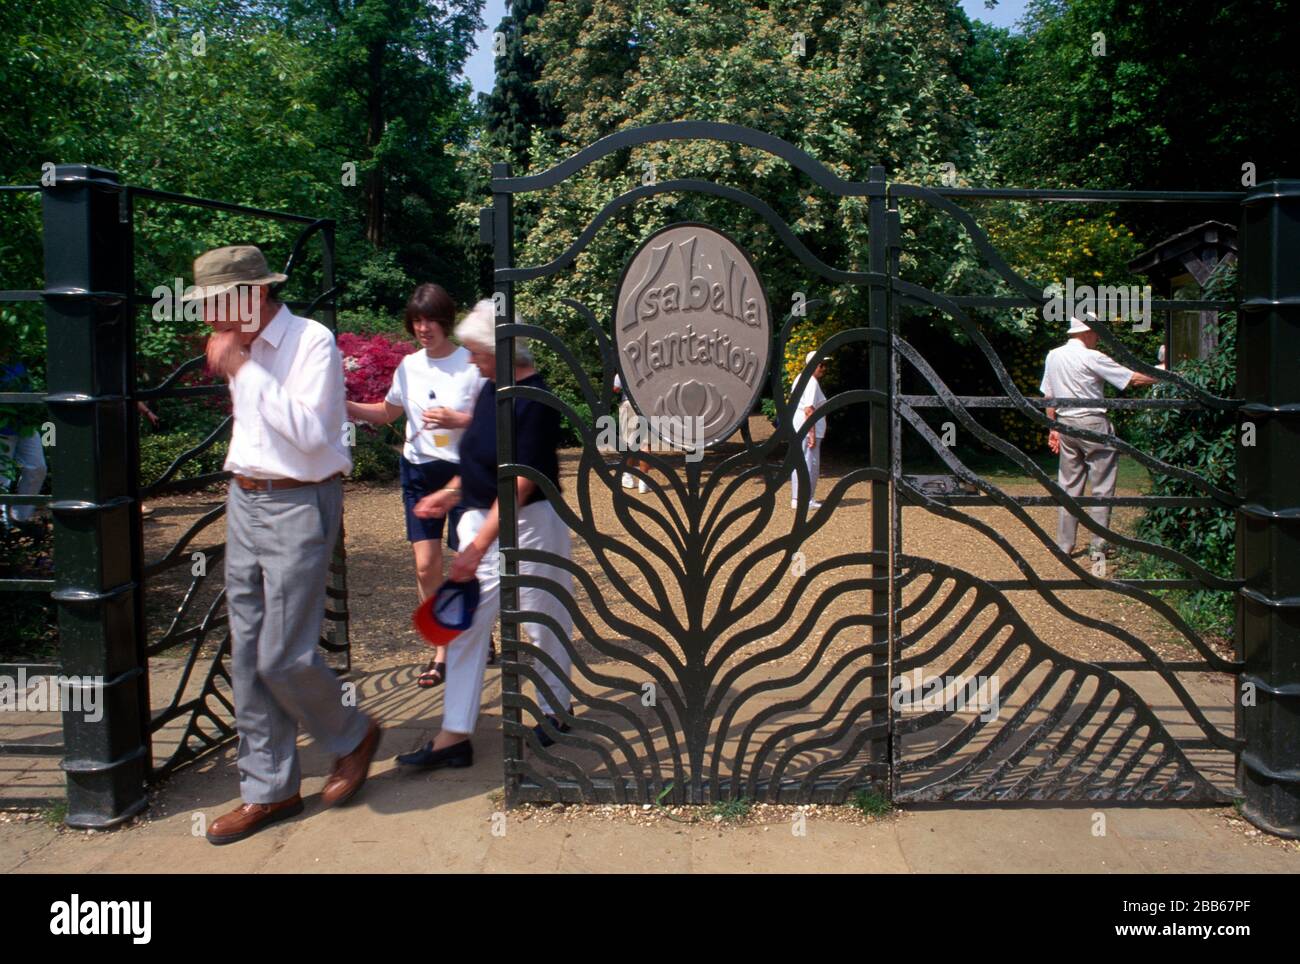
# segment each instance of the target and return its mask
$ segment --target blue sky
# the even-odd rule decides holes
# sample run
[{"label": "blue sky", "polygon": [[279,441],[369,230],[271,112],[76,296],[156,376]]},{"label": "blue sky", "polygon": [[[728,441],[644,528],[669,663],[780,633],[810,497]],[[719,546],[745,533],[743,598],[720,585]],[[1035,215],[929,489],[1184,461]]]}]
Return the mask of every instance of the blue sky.
[{"label": "blue sky", "polygon": [[[493,59],[491,53],[491,35],[505,14],[506,0],[487,0],[482,17],[487,27],[477,35],[477,48],[467,62],[465,74],[470,80],[476,92],[488,92],[493,85]],[[985,9],[984,0],[962,0],[961,5],[971,18],[982,20],[1001,26],[1011,27],[1022,16],[1027,0],[1000,0],[992,11]]]}]

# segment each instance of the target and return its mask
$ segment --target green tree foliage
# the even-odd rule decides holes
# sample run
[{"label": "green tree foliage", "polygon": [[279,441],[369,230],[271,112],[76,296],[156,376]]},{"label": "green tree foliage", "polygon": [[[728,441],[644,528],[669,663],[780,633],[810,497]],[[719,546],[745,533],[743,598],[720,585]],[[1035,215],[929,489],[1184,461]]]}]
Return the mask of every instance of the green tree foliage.
[{"label": "green tree foliage", "polygon": [[[1173,5],[1132,0],[1032,0],[1027,13],[1027,40],[1015,58],[1012,81],[1001,93],[1004,115],[998,158],[1012,181],[1095,186],[1234,190],[1240,188],[1243,162],[1255,162],[1260,178],[1282,176],[1293,159],[1294,130],[1300,122],[1300,81],[1294,62],[1295,10],[1286,0],[1190,0]],[[1096,34],[1104,34],[1105,55],[1095,55]]]},{"label": "green tree foliage", "polygon": [[[1168,463],[1191,471],[1204,480],[1229,492],[1236,491],[1237,425],[1233,415],[1204,409],[1184,410],[1144,410],[1129,420],[1128,435],[1135,446]],[[1137,536],[1177,550],[1219,576],[1232,576],[1235,556],[1235,512],[1223,506],[1183,508],[1147,508],[1136,528]],[[1220,312],[1218,320],[1218,350],[1206,359],[1182,361],[1177,373],[1217,397],[1236,397],[1237,323],[1236,312]],[[1199,629],[1230,638],[1234,608],[1233,593],[1216,590],[1170,592],[1180,613]],[[1205,492],[1173,476],[1152,473],[1152,496],[1203,496]],[[1133,563],[1141,577],[1184,578],[1181,568],[1145,555]],[[1217,270],[1208,283],[1204,296],[1209,299],[1226,297],[1235,287],[1236,267]],[[1181,393],[1165,383],[1151,388],[1155,397],[1178,397]]]},{"label": "green tree foliage", "polygon": [[[722,121],[757,128],[799,145],[843,178],[865,180],[873,163],[884,165],[892,177],[936,183],[946,162],[967,175],[982,163],[975,133],[973,96],[954,71],[969,27],[954,3],[850,3],[827,0],[742,5],[726,2],[582,0],[548,5],[526,47],[543,63],[541,87],[565,117],[554,138],[533,137],[530,170],[542,170],[602,136],[628,127],[682,119]],[[610,199],[642,183],[696,177],[738,186],[776,209],[817,256],[835,267],[865,269],[868,237],[865,200],[830,196],[784,162],[754,148],[706,142],[670,142],[614,154],[539,199],[522,203],[533,223],[517,250],[518,264],[542,264],[560,255]],[[856,288],[830,286],[795,261],[777,235],[757,214],[726,199],[687,193],[664,193],[624,209],[602,229],[572,269],[542,283],[521,286],[519,303],[522,314],[558,331],[589,369],[598,368],[597,348],[581,318],[560,301],[572,297],[604,320],[611,316],[614,283],[634,245],[656,228],[673,220],[700,219],[728,231],[757,262],[778,324],[789,311],[794,291],[826,302],[840,329],[863,323],[865,296]],[[904,213],[911,277],[950,291],[970,283],[977,265],[952,224],[914,209]],[[566,371],[552,364],[547,373],[560,391],[573,391]]]},{"label": "green tree foliage", "polygon": [[[374,249],[360,270],[364,303],[398,312],[416,281],[436,279],[463,298],[469,294],[472,278],[465,274],[463,253],[445,216],[463,194],[465,186],[454,149],[467,143],[474,119],[468,83],[458,78],[481,20],[482,0],[351,0],[284,0],[281,17],[316,66],[308,84],[321,119],[317,135],[320,145],[334,160],[329,184],[357,198],[347,208],[350,226]],[[356,165],[356,188],[341,185],[344,164]]]},{"label": "green tree foliage", "polygon": [[967,17],[966,26],[968,35],[961,54],[955,63],[955,69],[960,79],[970,87],[976,99],[980,134],[983,139],[1001,127],[1000,96],[1003,90],[1013,79],[1013,66],[1025,40],[1024,36],[1007,28],[995,26],[979,20],[970,21]]},{"label": "green tree foliage", "polygon": [[[187,0],[181,3],[120,0],[112,5],[61,0],[35,0],[0,7],[0,94],[6,105],[6,122],[0,130],[0,180],[34,184],[44,163],[84,161],[116,170],[126,182],[260,207],[334,218],[339,223],[338,256],[355,285],[344,304],[394,311],[416,280],[436,279],[467,297],[476,281],[449,213],[466,189],[452,155],[467,142],[475,118],[460,71],[479,20],[482,0],[287,0],[257,4],[232,0]],[[138,279],[146,287],[189,272],[191,258],[207,247],[241,240],[264,244],[275,258],[286,257],[297,227],[142,200],[136,210]],[[41,275],[38,206],[0,197],[0,235],[5,245],[5,285],[18,286]],[[356,186],[346,185],[344,164],[356,164]]]},{"label": "green tree foliage", "polygon": [[[416,281],[437,280],[464,299],[474,296],[478,265],[466,256],[467,238],[452,213],[467,188],[459,162],[478,121],[461,70],[480,19],[482,0],[219,0],[79,2],[75,0],[32,0],[0,5],[0,103],[5,103],[5,122],[0,127],[0,183],[38,183],[47,164],[85,162],[116,171],[125,183],[335,220],[345,316],[373,321],[398,312]],[[192,258],[207,248],[230,243],[259,243],[275,266],[284,263],[301,226],[182,206],[136,196],[134,210],[136,286],[145,293],[190,277]],[[43,280],[39,195],[2,194],[0,198],[0,288],[41,288]],[[158,401],[159,429],[142,427],[142,472],[146,477],[207,436],[224,415],[223,402]],[[156,318],[143,306],[136,317],[137,379],[148,386],[200,351],[204,326],[195,319]],[[0,311],[4,354],[27,362],[40,389],[45,358],[44,323],[39,302],[22,302]],[[304,299],[319,292],[319,245],[313,245],[284,293]],[[369,445],[360,472],[371,471],[385,453]],[[187,470],[196,472],[214,465],[221,452],[214,448]],[[355,183],[348,183],[348,165],[355,165]]]},{"label": "green tree foliage", "polygon": [[528,164],[532,139],[535,131],[544,135],[559,124],[562,119],[551,98],[539,85],[542,74],[542,62],[538,54],[527,49],[527,38],[536,31],[538,20],[548,6],[546,0],[510,0],[507,13],[496,30],[505,47],[496,60],[495,86],[487,100],[485,115],[486,130],[495,153],[522,171]]}]

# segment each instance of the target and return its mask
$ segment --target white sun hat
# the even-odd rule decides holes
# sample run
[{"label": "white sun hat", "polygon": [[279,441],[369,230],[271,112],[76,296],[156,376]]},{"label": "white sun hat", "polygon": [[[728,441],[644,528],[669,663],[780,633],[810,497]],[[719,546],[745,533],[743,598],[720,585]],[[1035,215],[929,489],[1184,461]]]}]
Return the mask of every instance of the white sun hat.
[{"label": "white sun hat", "polygon": [[1067,334],[1071,335],[1086,332],[1092,330],[1090,322],[1097,320],[1094,312],[1085,309],[1077,315],[1071,315],[1070,320],[1070,325]]}]

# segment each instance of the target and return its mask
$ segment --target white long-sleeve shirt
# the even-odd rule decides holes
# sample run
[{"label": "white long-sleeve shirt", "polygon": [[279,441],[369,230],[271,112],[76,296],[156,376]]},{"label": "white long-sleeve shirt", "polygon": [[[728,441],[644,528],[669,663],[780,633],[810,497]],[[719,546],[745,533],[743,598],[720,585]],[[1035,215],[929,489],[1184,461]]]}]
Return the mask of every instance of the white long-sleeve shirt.
[{"label": "white long-sleeve shirt", "polygon": [[261,479],[287,478],[313,482],[351,471],[352,461],[343,437],[346,417],[345,388],[340,355],[331,332],[320,323],[293,315],[283,304],[249,347],[250,356],[229,383],[235,416],[225,469],[246,476]]}]

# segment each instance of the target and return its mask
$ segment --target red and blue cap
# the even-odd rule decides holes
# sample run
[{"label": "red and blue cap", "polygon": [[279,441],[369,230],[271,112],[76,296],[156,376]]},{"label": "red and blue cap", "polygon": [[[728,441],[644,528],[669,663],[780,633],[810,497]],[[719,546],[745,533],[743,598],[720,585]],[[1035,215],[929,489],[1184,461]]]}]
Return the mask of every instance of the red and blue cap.
[{"label": "red and blue cap", "polygon": [[416,629],[429,645],[436,646],[446,645],[471,626],[479,599],[479,586],[476,578],[461,582],[444,581],[435,594],[420,604],[413,613],[413,622]]}]

